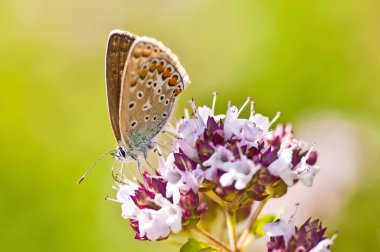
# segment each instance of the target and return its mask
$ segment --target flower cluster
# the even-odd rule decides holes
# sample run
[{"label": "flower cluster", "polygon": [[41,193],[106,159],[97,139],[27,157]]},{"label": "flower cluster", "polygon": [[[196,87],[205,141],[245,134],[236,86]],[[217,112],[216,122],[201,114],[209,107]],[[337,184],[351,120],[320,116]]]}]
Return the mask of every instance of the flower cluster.
[{"label": "flower cluster", "polygon": [[[262,204],[257,213],[248,215],[256,218],[267,200],[284,195],[288,188],[299,181],[306,186],[311,186],[319,169],[316,165],[317,153],[312,145],[308,147],[306,143],[295,138],[291,126],[282,124],[270,129],[279,116],[278,113],[272,120],[254,111],[254,103],[247,99],[243,106],[239,109],[229,103],[226,114],[216,115],[214,111],[216,100],[215,94],[212,109],[206,106],[198,107],[191,100],[192,117],[186,109],[185,116],[174,125],[169,124],[165,132],[173,139],[170,152],[164,155],[160,150],[156,151],[158,164],[153,173],[143,172],[142,179],[133,181],[123,176],[117,185],[117,201],[122,204],[122,217],[130,220],[131,225],[136,232],[136,239],[147,240],[162,240],[185,229],[198,231],[207,237],[207,232],[201,231],[198,223],[207,209],[206,199],[210,199],[222,207],[229,218],[229,233],[236,236],[236,232],[230,230],[236,228],[236,211],[244,208],[253,211],[252,202],[258,201]],[[298,229],[281,221],[267,226],[268,233],[273,236],[268,244],[269,251],[295,251],[290,248],[303,246],[306,250],[323,246],[327,249],[327,241],[323,236],[325,229],[321,228],[318,221],[308,221]],[[223,243],[211,238],[223,250],[240,251],[254,221],[252,218],[238,245],[235,238],[231,250]],[[240,114],[249,103],[251,108],[249,118],[240,118]]]},{"label": "flower cluster", "polygon": [[181,166],[180,170],[189,174],[182,177],[182,185],[189,176],[198,181],[194,186],[198,185],[213,191],[224,200],[229,201],[239,198],[238,204],[246,203],[253,200],[259,201],[269,197],[278,197],[283,195],[286,191],[287,186],[291,186],[299,180],[307,186],[311,186],[318,169],[315,165],[317,158],[317,153],[312,147],[307,150],[305,142],[295,139],[290,125],[279,125],[273,130],[269,129],[279,116],[279,113],[271,122],[268,117],[255,113],[252,101],[249,119],[238,118],[240,114],[251,99],[248,99],[240,109],[229,104],[226,115],[214,115],[214,109],[216,96],[215,95],[212,109],[205,106],[196,108],[193,101],[191,101],[194,117],[181,119],[175,130],[177,137],[174,141],[172,147],[177,165]]},{"label": "flower cluster", "polygon": [[145,240],[155,240],[164,239],[168,237],[170,233],[177,233],[182,230],[182,227],[198,221],[200,215],[205,209],[205,205],[199,202],[198,195],[193,192],[181,193],[176,203],[173,203],[173,197],[164,197],[168,194],[166,188],[170,188],[168,182],[159,177],[155,177],[148,174],[144,173],[143,177],[144,183],[137,184],[127,179],[123,179],[125,184],[118,184],[117,200],[122,204],[122,217],[131,220],[131,226],[136,232],[136,239]]},{"label": "flower cluster", "polygon": [[268,252],[288,252],[299,251],[322,252],[330,252],[329,248],[333,241],[333,238],[331,239],[324,237],[325,232],[327,228],[322,228],[322,223],[318,219],[311,221],[311,217],[303,224],[299,227],[295,226],[293,217],[287,222],[282,219],[278,219],[277,221],[271,224],[267,224],[264,226],[264,230],[270,238],[270,240],[267,244]]}]

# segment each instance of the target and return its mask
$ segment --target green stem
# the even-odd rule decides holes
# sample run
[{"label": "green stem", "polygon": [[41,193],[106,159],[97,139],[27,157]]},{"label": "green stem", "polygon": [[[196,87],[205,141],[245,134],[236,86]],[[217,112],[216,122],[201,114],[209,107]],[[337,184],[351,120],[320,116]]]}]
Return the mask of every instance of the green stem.
[{"label": "green stem", "polygon": [[225,204],[223,200],[217,195],[216,195],[214,191],[210,190],[211,191],[205,192],[205,196],[206,195],[220,206],[223,208],[224,208]]},{"label": "green stem", "polygon": [[237,246],[236,224],[236,211],[233,209],[225,209],[226,219],[227,226],[230,244],[230,246],[232,249],[232,251],[236,252],[238,251]]},{"label": "green stem", "polygon": [[259,215],[264,207],[269,198],[260,202],[258,206],[250,216],[247,227],[243,232],[240,237],[237,247],[239,249],[236,251],[241,251],[241,250],[245,244],[245,243],[252,228]]},{"label": "green stem", "polygon": [[196,231],[199,234],[213,243],[214,246],[216,246],[223,251],[232,252],[233,252],[229,247],[217,238],[211,234],[207,232],[207,231],[197,226],[192,229],[192,230]]}]

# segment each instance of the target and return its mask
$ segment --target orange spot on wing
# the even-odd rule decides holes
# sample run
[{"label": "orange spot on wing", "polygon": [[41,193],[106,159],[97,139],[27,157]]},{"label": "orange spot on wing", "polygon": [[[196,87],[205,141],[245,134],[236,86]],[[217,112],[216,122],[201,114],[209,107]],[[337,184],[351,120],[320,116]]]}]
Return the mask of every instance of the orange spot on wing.
[{"label": "orange spot on wing", "polygon": [[149,56],[152,52],[152,50],[146,49],[144,49],[143,54],[144,58],[145,57]]},{"label": "orange spot on wing", "polygon": [[171,86],[175,86],[176,85],[178,80],[176,76],[172,76],[169,80],[168,84]]},{"label": "orange spot on wing", "polygon": [[156,64],[152,64],[151,66],[150,64],[149,71],[152,72],[157,69],[157,65]]},{"label": "orange spot on wing", "polygon": [[136,77],[131,83],[131,87],[137,86],[136,85],[138,81],[138,80]]},{"label": "orange spot on wing", "polygon": [[136,50],[133,52],[133,56],[136,58],[140,57],[141,53],[141,50]]},{"label": "orange spot on wing", "polygon": [[179,88],[175,88],[173,91],[175,97],[179,95],[181,93],[181,89]]},{"label": "orange spot on wing", "polygon": [[164,78],[166,78],[170,76],[171,76],[171,72],[169,70],[165,69],[165,70],[162,75],[163,75]]},{"label": "orange spot on wing", "polygon": [[159,73],[162,73],[164,71],[165,67],[163,65],[159,64],[157,68]]},{"label": "orange spot on wing", "polygon": [[148,72],[148,69],[145,69],[141,70],[141,71],[139,75],[140,78],[143,79],[145,78]]}]

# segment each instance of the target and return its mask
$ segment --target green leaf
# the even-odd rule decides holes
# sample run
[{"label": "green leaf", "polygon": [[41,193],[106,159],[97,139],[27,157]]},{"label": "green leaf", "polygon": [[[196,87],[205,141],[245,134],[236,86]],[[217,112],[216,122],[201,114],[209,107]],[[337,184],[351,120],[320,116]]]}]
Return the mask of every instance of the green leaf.
[{"label": "green leaf", "polygon": [[180,252],[213,252],[220,251],[210,247],[210,245],[204,242],[193,238],[189,238],[189,240],[180,248]]},{"label": "green leaf", "polygon": [[272,223],[277,219],[276,215],[270,214],[266,214],[257,219],[252,227],[251,231],[257,238],[261,237],[266,234],[265,233],[263,229],[263,227],[265,224]]}]

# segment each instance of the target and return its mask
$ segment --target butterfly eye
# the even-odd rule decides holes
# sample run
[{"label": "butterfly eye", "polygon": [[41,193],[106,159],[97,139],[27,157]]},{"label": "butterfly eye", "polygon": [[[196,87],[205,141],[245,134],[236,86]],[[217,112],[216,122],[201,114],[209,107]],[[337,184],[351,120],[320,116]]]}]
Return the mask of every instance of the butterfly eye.
[{"label": "butterfly eye", "polygon": [[162,113],[162,117],[165,118],[167,117],[167,114],[166,113]]},{"label": "butterfly eye", "polygon": [[166,99],[165,102],[166,105],[170,104],[169,103],[169,99]]},{"label": "butterfly eye", "polygon": [[163,101],[165,97],[165,95],[161,95],[159,99],[161,100],[159,101]]},{"label": "butterfly eye", "polygon": [[149,115],[145,116],[144,120],[147,121],[149,120],[149,116],[147,116]]},{"label": "butterfly eye", "polygon": [[154,116],[152,120],[155,121],[156,121],[157,117],[158,116]]},{"label": "butterfly eye", "polygon": [[126,153],[124,149],[120,147],[119,147],[118,151],[119,151],[122,157],[126,157]]},{"label": "butterfly eye", "polygon": [[157,94],[160,94],[162,90],[160,87],[157,91]]},{"label": "butterfly eye", "polygon": [[159,53],[159,49],[156,47],[152,50],[156,53]]}]

